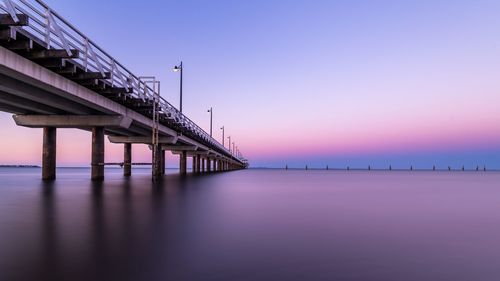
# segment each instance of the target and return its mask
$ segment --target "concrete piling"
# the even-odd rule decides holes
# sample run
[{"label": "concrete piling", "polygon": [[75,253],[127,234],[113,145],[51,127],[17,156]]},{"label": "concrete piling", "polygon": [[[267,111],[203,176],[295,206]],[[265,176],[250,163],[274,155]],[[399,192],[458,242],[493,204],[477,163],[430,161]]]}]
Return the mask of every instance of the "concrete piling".
[{"label": "concrete piling", "polygon": [[42,161],[42,180],[54,180],[56,177],[56,127],[43,127],[43,138]]},{"label": "concrete piling", "polygon": [[180,168],[180,173],[181,175],[185,175],[187,172],[187,153],[186,151],[182,151],[180,155],[180,162],[179,160]]},{"label": "concrete piling", "polygon": [[201,158],[199,154],[197,157],[196,155],[196,172],[199,173],[200,173],[201,165]]},{"label": "concrete piling", "polygon": [[[156,147],[157,148],[153,147],[152,156],[152,177],[153,181],[160,178],[163,175],[162,170],[162,152],[161,145],[157,143]],[[156,148],[157,153],[155,155],[154,151]]]},{"label": "concrete piling", "polygon": [[161,164],[161,175],[165,175],[166,163],[166,157],[165,152],[166,154],[165,150],[160,150]]},{"label": "concrete piling", "polygon": [[192,172],[195,173],[196,171],[196,157],[194,154],[192,157]]},{"label": "concrete piling", "polygon": [[92,127],[92,142],[91,177],[92,180],[104,180],[104,127]]},{"label": "concrete piling", "polygon": [[132,154],[131,156],[132,150],[132,144],[130,143],[125,143],[124,146],[124,166],[123,175],[126,176],[131,176],[131,172]]}]

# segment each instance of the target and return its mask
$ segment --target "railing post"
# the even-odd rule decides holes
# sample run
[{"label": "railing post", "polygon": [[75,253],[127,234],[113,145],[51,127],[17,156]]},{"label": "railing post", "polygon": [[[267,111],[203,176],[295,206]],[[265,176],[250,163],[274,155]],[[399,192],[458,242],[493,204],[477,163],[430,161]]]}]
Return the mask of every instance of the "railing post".
[{"label": "railing post", "polygon": [[15,23],[19,22],[19,20],[16,13],[15,4],[10,0],[5,0],[3,1],[6,7],[7,11],[10,15],[14,21]]},{"label": "railing post", "polygon": [[45,34],[45,40],[46,48],[49,49],[50,49],[50,40],[51,26],[50,13],[50,9],[46,9],[45,14],[45,25],[46,23],[45,29],[46,27]]}]

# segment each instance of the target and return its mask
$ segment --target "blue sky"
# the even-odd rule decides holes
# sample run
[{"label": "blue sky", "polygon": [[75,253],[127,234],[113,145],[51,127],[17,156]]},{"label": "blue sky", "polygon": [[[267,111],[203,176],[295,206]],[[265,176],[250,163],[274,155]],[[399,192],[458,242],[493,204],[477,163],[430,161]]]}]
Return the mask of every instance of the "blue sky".
[{"label": "blue sky", "polygon": [[[306,164],[319,166],[376,165],[385,166],[389,162],[404,167],[413,162],[426,167],[435,163],[454,166],[483,164],[500,168],[500,112],[497,108],[500,101],[500,1],[490,1],[204,1],[83,1],[54,0],[47,3],[130,69],[138,75],[156,75],[162,82],[162,95],[174,105],[178,106],[178,76],[170,69],[182,59],[185,65],[184,112],[208,131],[209,119],[206,109],[214,106],[215,137],[219,138],[222,124],[254,166],[282,166],[287,162],[301,167]],[[19,139],[27,134],[36,136],[23,140],[35,156],[24,155],[23,161],[39,162],[41,134],[14,127],[9,116],[2,113],[0,122]],[[85,141],[76,141],[88,133],[71,130],[62,132],[61,138],[71,140],[86,153],[89,144]],[[68,155],[59,161],[62,165],[81,165],[89,163],[83,154],[73,154],[68,148]],[[108,144],[106,158],[120,160],[122,147],[114,148]],[[147,159],[150,155],[146,148],[138,148],[136,159]],[[0,144],[8,149],[13,139],[3,139]],[[16,160],[3,153],[4,162]],[[170,156],[170,164],[176,165],[175,157]]]}]

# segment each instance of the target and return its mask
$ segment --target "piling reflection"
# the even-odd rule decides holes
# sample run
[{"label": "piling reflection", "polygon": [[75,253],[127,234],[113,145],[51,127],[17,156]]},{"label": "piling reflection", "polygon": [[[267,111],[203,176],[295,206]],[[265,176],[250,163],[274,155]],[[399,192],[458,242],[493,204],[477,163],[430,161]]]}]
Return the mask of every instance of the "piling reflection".
[{"label": "piling reflection", "polygon": [[34,176],[1,177],[0,195],[0,280],[297,280],[487,280],[500,275],[498,263],[500,256],[496,250],[500,244],[500,225],[495,214],[500,213],[500,192],[497,186],[500,174],[485,174],[393,173],[347,173],[320,171],[249,171],[192,175],[169,175],[157,182],[152,182],[149,174],[135,174],[125,178],[119,173],[108,175],[105,182],[91,182],[86,172],[73,171],[64,173],[55,182],[42,182]]}]

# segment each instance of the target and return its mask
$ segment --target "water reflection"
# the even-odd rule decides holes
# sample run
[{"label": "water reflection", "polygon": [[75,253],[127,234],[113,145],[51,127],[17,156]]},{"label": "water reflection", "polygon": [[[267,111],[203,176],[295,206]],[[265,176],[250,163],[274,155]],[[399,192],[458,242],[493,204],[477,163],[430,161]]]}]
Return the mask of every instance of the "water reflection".
[{"label": "water reflection", "polygon": [[351,280],[496,280],[500,275],[500,254],[496,250],[500,245],[500,191],[497,185],[500,175],[493,173],[469,173],[459,174],[437,173],[345,173],[310,171],[248,171],[220,174],[189,176],[168,175],[162,181],[153,183],[147,174],[123,178],[119,173],[107,175],[105,183],[91,182],[86,172],[71,170],[53,182],[41,182],[37,176],[17,174],[0,176],[0,280]]},{"label": "water reflection", "polygon": [[46,182],[46,181],[41,184],[41,188],[40,217],[40,229],[39,233],[41,234],[40,241],[44,241],[40,245],[40,271],[39,275],[46,276],[46,279],[57,279],[59,271],[57,265],[61,263],[59,251],[59,239],[58,235],[57,222],[56,189],[54,182]]}]

